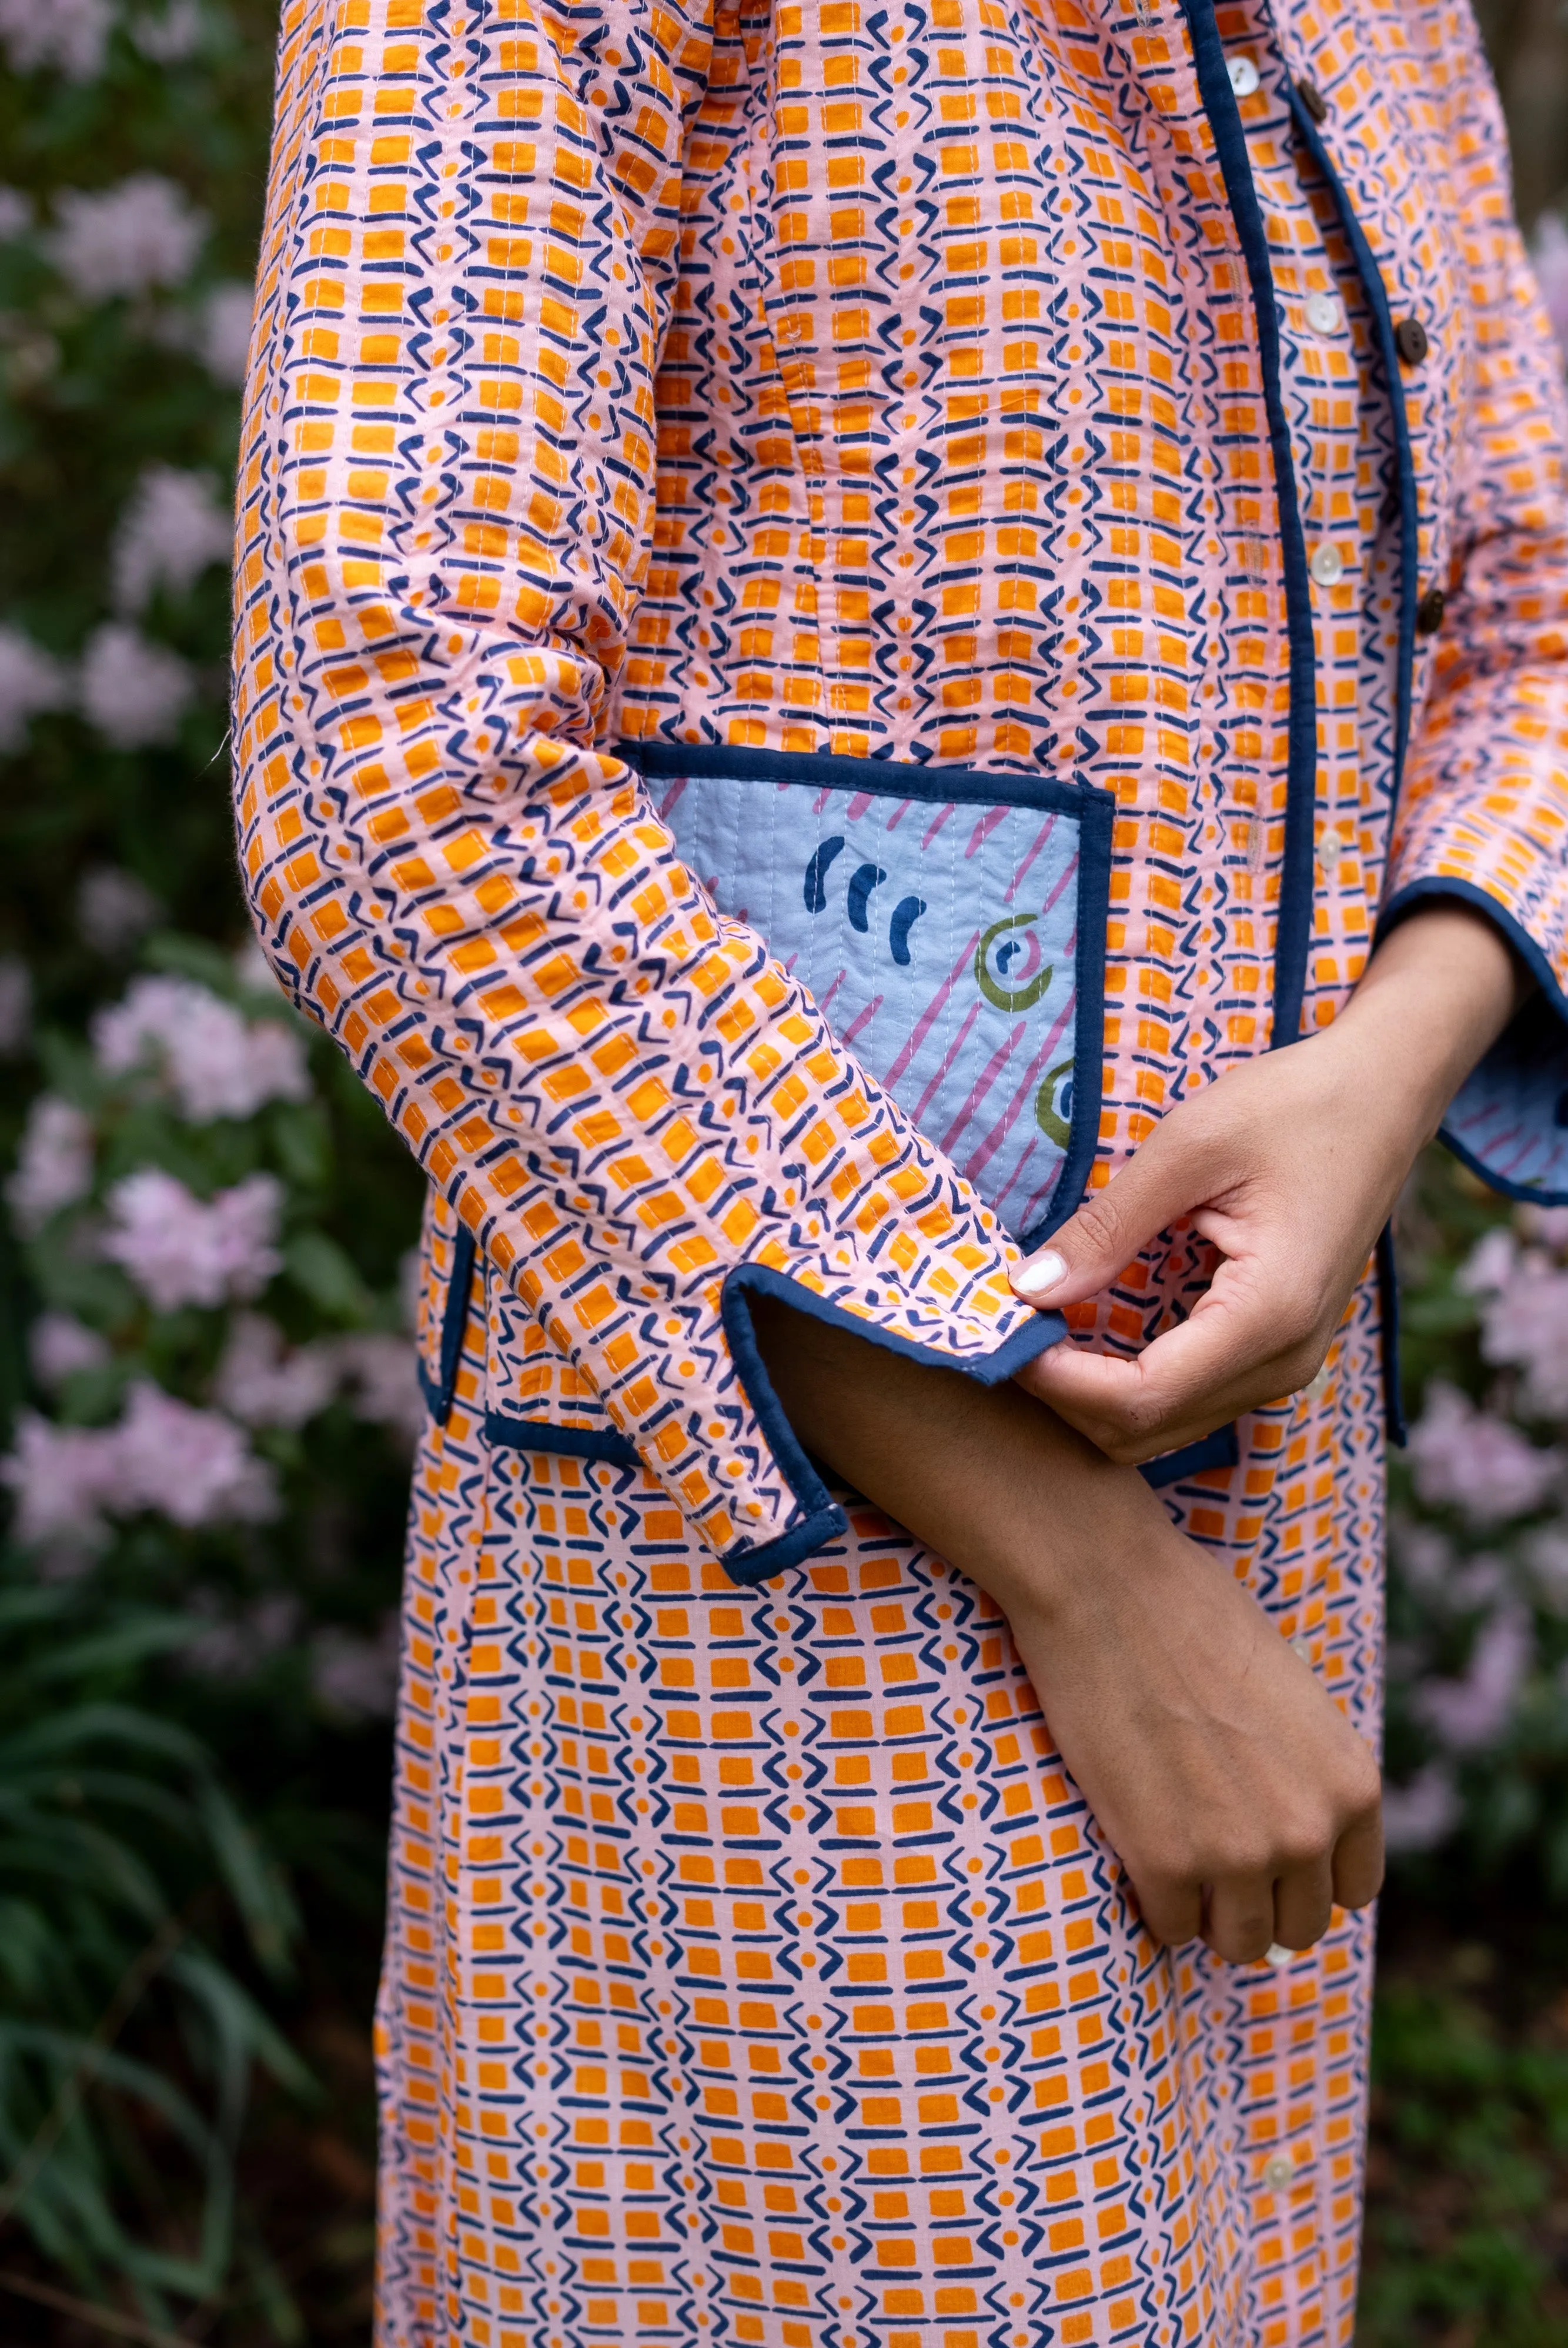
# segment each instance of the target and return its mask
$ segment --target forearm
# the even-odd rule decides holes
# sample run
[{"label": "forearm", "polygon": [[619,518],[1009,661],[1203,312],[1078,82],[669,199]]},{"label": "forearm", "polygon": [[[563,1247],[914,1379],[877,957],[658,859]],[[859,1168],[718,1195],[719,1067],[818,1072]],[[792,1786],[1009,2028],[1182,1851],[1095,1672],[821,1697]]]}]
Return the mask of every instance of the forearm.
[{"label": "forearm", "polygon": [[1306,1948],[1327,1928],[1335,1900],[1358,1905],[1374,1895],[1380,1872],[1377,1768],[1370,1754],[1227,1566],[1183,1537],[1134,1469],[1115,1467],[1048,1410],[1009,1385],[986,1389],[775,1305],[757,1310],[757,1337],[781,1401],[806,1446],[999,1603],[1058,1750],[1133,1884],[1144,1921],[1157,1938],[1178,1942],[1201,1931],[1222,1956],[1250,1962],[1275,1943]]},{"label": "forearm", "polygon": [[1460,902],[1430,901],[1399,924],[1377,949],[1337,1025],[1365,1044],[1378,1090],[1391,1108],[1402,1109],[1411,1123],[1411,1153],[1432,1138],[1453,1095],[1532,992],[1533,983],[1495,925]]},{"label": "forearm", "polygon": [[1116,1466],[1057,1416],[1009,1383],[988,1388],[961,1375],[917,1363],[781,1304],[757,1300],[757,1340],[784,1409],[803,1443],[841,1478],[983,1587],[1009,1613],[1020,1607],[1049,1612],[1086,1570],[1134,1541],[1171,1535],[1169,1519],[1136,1470]]}]

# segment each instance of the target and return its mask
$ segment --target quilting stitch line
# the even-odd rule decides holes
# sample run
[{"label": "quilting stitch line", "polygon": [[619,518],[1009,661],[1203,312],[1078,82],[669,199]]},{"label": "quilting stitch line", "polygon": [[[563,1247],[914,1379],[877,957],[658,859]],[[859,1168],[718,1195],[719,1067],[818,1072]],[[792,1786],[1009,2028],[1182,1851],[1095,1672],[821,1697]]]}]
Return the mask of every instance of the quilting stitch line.
[{"label": "quilting stitch line", "polygon": [[1103,1082],[1104,965],[1115,797],[1097,786],[1064,783],[1054,778],[906,764],[896,760],[743,749],[707,745],[626,744],[617,751],[649,781],[718,779],[816,786],[845,793],[1004,808],[1025,808],[1071,816],[1078,825],[1079,850],[1074,1038],[1075,1075],[1068,1144],[1047,1211],[1039,1222],[1018,1235],[1026,1252],[1040,1245],[1081,1204],[1098,1144]]}]

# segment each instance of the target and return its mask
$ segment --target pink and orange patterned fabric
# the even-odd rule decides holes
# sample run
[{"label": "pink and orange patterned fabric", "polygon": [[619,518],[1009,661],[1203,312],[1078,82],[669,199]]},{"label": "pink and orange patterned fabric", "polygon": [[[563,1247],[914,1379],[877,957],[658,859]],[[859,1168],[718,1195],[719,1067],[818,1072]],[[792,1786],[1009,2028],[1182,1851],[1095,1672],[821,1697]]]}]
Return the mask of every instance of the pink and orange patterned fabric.
[{"label": "pink and orange patterned fabric", "polygon": [[[964,786],[1005,811],[1037,784],[1113,819],[1102,935],[1076,939],[1103,1005],[1073,1011],[1071,1090],[1102,1183],[1170,1106],[1237,1060],[1335,1016],[1385,921],[1440,890],[1484,906],[1542,981],[1540,1004],[1460,1097],[1455,1138],[1493,1176],[1540,1197],[1563,1179],[1566,561],[1560,376],[1511,220],[1497,106],[1461,7],[1151,0],[779,0],[750,9],[611,0],[305,0],[288,8],[241,478],[235,719],[241,855],[261,936],[295,997],[337,1037],[432,1178],[421,1338],[435,1410],[415,1478],[384,2032],[383,2341],[398,2348],[551,2348],[703,2338],[782,2348],[1023,2348],[1037,2342],[1347,2343],[1353,2324],[1369,1949],[1358,1922],[1278,1973],[1149,1947],[998,1623],[971,1591],[803,1457],[749,1349],[748,1295],[771,1284],[878,1339],[998,1378],[1061,1332],[1010,1296],[1014,1227],[855,1035],[654,810],[720,778],[743,844],[794,776],[836,808],[819,760],[876,761],[892,819]],[[1363,1289],[1317,1392],[1243,1421],[1234,1465],[1174,1464],[1166,1496],[1376,1734],[1381,1503],[1380,1312]],[[1205,1250],[1181,1231],[1072,1320],[1081,1339],[1135,1349],[1208,1278]],[[845,847],[841,937],[892,947],[893,859]],[[1024,1104],[1044,1138],[1064,1101],[1064,1050]],[[909,886],[901,943],[915,951],[940,909]],[[1036,1074],[1023,1012],[991,1059]],[[981,971],[949,901],[950,974]],[[1009,902],[1045,919],[1020,857]]]}]

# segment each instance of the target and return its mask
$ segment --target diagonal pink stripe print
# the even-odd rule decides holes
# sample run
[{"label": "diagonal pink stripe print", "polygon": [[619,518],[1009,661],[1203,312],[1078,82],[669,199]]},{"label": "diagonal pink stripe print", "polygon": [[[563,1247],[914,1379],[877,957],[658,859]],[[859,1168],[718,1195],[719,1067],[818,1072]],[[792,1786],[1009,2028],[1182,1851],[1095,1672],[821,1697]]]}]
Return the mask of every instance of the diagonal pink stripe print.
[{"label": "diagonal pink stripe print", "polygon": [[852,1045],[875,1017],[885,999],[880,994],[871,999],[843,1030],[841,1040],[846,1045]]},{"label": "diagonal pink stripe print", "polygon": [[890,1086],[896,1084],[910,1064],[948,1002],[954,988],[969,966],[980,935],[977,930],[970,937],[954,966],[919,1017],[910,1034],[891,1065],[885,1081]]},{"label": "diagonal pink stripe print", "polygon": [[834,996],[847,976],[847,968],[841,968],[825,993],[815,996],[818,1010],[825,1019]]},{"label": "diagonal pink stripe print", "polygon": [[[1030,870],[1053,834],[1057,821],[1056,815],[1051,815],[1018,867],[1004,894],[1003,902],[1009,904],[1013,901]],[[1076,864],[1076,857],[1071,861]]]},{"label": "diagonal pink stripe print", "polygon": [[979,1016],[981,1006],[978,999],[965,1015],[941,1063],[927,1085],[917,1102],[909,1113],[914,1123],[919,1126],[927,1108],[962,1051],[969,1035]]},{"label": "diagonal pink stripe print", "polygon": [[1008,819],[1014,811],[1010,806],[1004,804],[998,807],[985,809],[976,823],[964,854],[967,860],[973,858],[986,843],[992,832]]},{"label": "diagonal pink stripe print", "polygon": [[[1080,860],[1074,854],[1058,878],[1041,909],[1042,918],[1053,910],[1070,881],[1076,881]],[[1076,928],[1073,937],[1069,942],[1068,952],[1074,950],[1076,941]]]},{"label": "diagonal pink stripe print", "polygon": [[966,1161],[965,1171],[975,1181],[1011,1131],[1024,1109],[1032,1105],[1035,1090],[1075,1014],[1076,1001],[1069,1001],[1030,1061],[1006,1110],[980,1144],[974,1155]]},{"label": "diagonal pink stripe print", "polygon": [[[959,1138],[975,1119],[980,1105],[1012,1055],[1025,1030],[1025,1022],[1020,1020],[992,1055],[978,1076],[965,1102],[938,1145],[946,1155],[953,1156]],[[968,1171],[967,1159],[963,1169]]]}]

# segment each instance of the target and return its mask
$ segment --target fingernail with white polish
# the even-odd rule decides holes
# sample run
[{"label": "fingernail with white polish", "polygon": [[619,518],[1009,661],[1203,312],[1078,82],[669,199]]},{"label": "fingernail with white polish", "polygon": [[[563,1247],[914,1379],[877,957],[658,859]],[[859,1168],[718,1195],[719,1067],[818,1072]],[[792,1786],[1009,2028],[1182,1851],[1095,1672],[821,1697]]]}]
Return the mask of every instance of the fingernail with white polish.
[{"label": "fingernail with white polish", "polygon": [[1044,1296],[1061,1283],[1068,1271],[1065,1260],[1053,1251],[1048,1251],[1018,1267],[1011,1275],[1011,1283],[1017,1292],[1030,1300]]}]

